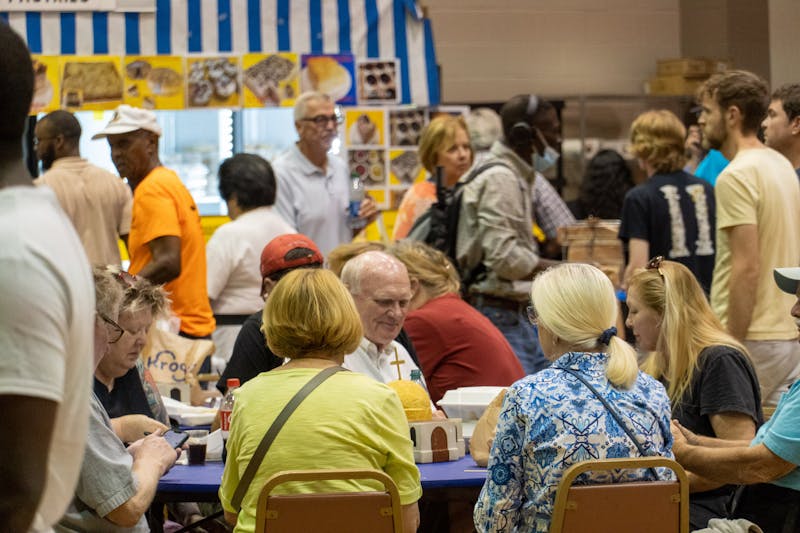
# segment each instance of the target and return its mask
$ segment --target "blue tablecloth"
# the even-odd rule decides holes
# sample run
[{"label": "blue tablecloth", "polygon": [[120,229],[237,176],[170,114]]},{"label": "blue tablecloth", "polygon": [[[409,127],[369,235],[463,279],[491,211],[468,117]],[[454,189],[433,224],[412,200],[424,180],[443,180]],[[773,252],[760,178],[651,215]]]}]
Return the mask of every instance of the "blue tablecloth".
[{"label": "blue tablecloth", "polygon": [[[157,498],[160,501],[216,501],[224,465],[220,462],[209,462],[202,466],[175,465],[159,482]],[[458,487],[481,487],[486,477],[486,469],[477,466],[469,454],[457,461],[417,465],[420,471],[423,490],[430,489]]]}]

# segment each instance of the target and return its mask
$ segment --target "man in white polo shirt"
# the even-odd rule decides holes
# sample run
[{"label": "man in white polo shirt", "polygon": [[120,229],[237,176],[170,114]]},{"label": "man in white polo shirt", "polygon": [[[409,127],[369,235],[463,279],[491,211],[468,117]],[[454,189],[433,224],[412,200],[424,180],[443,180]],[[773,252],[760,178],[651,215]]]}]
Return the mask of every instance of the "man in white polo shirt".
[{"label": "man in white polo shirt", "polygon": [[[325,257],[335,247],[352,239],[353,231],[348,225],[348,212],[350,179],[346,163],[342,158],[328,155],[334,140],[337,136],[341,117],[336,111],[334,103],[325,93],[306,92],[297,99],[294,111],[295,126],[299,136],[297,143],[273,162],[278,185],[275,209],[299,233],[306,235],[316,243]],[[359,216],[366,223],[373,221],[378,213],[375,202],[367,196],[361,204]]]}]

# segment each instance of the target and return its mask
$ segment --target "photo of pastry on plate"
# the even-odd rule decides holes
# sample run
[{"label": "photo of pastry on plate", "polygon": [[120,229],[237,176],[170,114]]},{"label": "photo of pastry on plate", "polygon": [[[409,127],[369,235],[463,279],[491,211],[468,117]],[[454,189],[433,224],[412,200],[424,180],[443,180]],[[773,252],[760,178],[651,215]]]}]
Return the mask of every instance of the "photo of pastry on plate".
[{"label": "photo of pastry on plate", "polygon": [[351,126],[348,132],[349,140],[349,145],[367,145],[380,144],[380,132],[376,123],[372,121],[367,114],[361,114]]},{"label": "photo of pastry on plate", "polygon": [[304,66],[301,72],[301,86],[303,91],[317,91],[328,95],[335,101],[341,100],[350,93],[353,82],[351,72],[333,56],[309,56],[303,58]]},{"label": "photo of pastry on plate", "polygon": [[31,114],[36,113],[43,110],[49,105],[53,98],[54,90],[53,86],[47,76],[47,65],[38,60],[33,60],[34,80],[34,90],[31,105]]}]

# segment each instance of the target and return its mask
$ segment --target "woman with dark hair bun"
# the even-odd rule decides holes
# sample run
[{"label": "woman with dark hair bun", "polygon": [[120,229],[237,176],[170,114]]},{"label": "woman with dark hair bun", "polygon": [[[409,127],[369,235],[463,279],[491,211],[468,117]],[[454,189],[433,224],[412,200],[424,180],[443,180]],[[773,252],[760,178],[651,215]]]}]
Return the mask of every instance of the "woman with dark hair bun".
[{"label": "woman with dark hair bun", "polygon": [[578,198],[567,204],[577,219],[585,219],[591,216],[603,219],[620,219],[622,208],[625,195],[634,185],[632,173],[625,159],[616,151],[609,149],[599,151],[588,163]]}]

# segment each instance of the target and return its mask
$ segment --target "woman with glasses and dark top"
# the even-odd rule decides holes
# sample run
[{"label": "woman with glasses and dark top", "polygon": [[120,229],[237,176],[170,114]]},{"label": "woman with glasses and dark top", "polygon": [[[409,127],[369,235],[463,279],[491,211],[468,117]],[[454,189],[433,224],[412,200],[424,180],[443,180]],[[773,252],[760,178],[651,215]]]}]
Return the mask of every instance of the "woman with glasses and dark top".
[{"label": "woman with glasses and dark top", "polygon": [[[634,349],[616,335],[617,302],[611,281],[598,269],[587,264],[565,263],[548,269],[533,280],[529,316],[538,326],[539,342],[551,366],[514,383],[506,393],[489,457],[487,478],[474,510],[475,527],[479,531],[509,531],[548,532],[557,486],[567,468],[587,458],[634,457],[656,455],[672,458],[669,401],[663,385],[639,370]],[[654,479],[650,470],[626,470],[612,476],[602,472],[583,474],[586,482],[617,482]],[[674,473],[659,467],[656,472],[660,480],[674,479]]]},{"label": "woman with glasses and dark top", "polygon": [[103,316],[104,321],[109,325],[109,348],[95,369],[94,392],[106,410],[123,442],[132,442],[158,429],[166,429],[169,424],[169,419],[155,384],[143,366],[140,356],[147,340],[148,331],[155,319],[163,315],[169,308],[169,300],[161,285],[154,285],[145,278],[134,276],[115,267],[107,266],[124,293],[117,322]]},{"label": "woman with glasses and dark top", "polygon": [[715,260],[715,228],[716,218],[714,190],[710,184],[683,171],[685,161],[684,142],[686,131],[681,121],[672,112],[665,110],[652,110],[639,115],[632,124],[630,136],[631,150],[648,176],[647,181],[633,188],[626,194],[623,205],[619,237],[627,246],[627,265],[623,276],[622,287],[627,287],[628,279],[636,269],[644,267],[650,257],[661,255],[686,265],[697,278],[706,294],[710,289]]},{"label": "woman with glasses and dark top", "polygon": [[[684,265],[658,257],[650,261],[647,268],[636,271],[629,279],[627,298],[629,313],[626,324],[632,329],[639,349],[650,354],[643,364],[643,369],[666,386],[672,408],[672,416],[682,425],[699,435],[734,440],[752,440],[763,421],[759,384],[745,347],[727,332],[713,313],[702,289],[695,277]],[[727,518],[735,487],[708,481],[690,474],[692,496],[690,502],[692,530],[705,528],[710,518]]]}]

